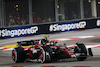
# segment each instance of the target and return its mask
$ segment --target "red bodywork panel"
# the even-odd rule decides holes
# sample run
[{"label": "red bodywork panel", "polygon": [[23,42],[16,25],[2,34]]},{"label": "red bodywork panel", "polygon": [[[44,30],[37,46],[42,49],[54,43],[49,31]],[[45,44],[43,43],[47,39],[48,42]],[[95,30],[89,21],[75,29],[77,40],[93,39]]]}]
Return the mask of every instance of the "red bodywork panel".
[{"label": "red bodywork panel", "polygon": [[[50,47],[55,47],[61,49],[62,50],[66,53],[72,58],[76,58],[75,54],[69,49],[64,45],[57,45],[59,46],[55,45],[57,46],[52,46]],[[34,48],[37,49],[38,46],[42,45],[41,39],[40,41],[35,44],[35,47],[32,47],[28,49]],[[45,45],[50,45],[52,43],[48,43]],[[32,56],[31,53],[30,56]]]},{"label": "red bodywork panel", "polygon": [[75,54],[69,49],[64,45],[60,45],[56,47],[62,50],[68,54],[70,56],[72,57],[70,58],[76,58]]}]

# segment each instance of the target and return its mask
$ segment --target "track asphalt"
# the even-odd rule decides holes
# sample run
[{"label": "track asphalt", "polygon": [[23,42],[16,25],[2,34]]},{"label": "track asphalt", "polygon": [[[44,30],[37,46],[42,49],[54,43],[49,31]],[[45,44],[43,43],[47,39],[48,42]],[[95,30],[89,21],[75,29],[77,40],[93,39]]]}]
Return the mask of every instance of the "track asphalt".
[{"label": "track asphalt", "polygon": [[[90,35],[88,36],[81,36],[77,37],[67,38],[55,39],[50,39],[50,41],[65,41],[69,40],[82,39],[88,38],[99,37],[100,35]],[[16,47],[17,47],[17,44],[11,44],[4,46],[0,47],[0,50],[11,50]],[[100,44],[86,44],[86,47],[89,48],[100,48]],[[72,48],[76,45],[69,44],[69,47],[67,44],[67,47]],[[31,45],[29,46],[24,46],[22,47],[26,49],[30,47],[31,47]]]}]

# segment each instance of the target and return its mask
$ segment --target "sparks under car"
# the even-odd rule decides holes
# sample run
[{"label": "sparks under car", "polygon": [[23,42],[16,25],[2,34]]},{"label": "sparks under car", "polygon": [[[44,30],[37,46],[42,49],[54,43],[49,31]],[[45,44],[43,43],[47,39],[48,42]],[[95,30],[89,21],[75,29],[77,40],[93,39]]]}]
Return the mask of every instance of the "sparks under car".
[{"label": "sparks under car", "polygon": [[[62,59],[71,58],[75,58],[79,61],[82,61],[86,59],[88,55],[94,56],[93,55],[93,54],[91,50],[91,48],[88,49],[88,51],[83,43],[76,43],[76,44],[75,48],[69,48],[65,45],[67,44],[59,45],[55,45],[58,43],[55,41],[50,41],[46,38],[48,37],[46,35],[43,39],[35,40],[26,41],[16,42],[18,43],[18,47],[13,49],[12,52],[12,59],[13,59],[15,63],[27,61],[32,61],[37,60],[37,62],[39,62],[43,63],[55,61]],[[32,46],[27,49],[25,49],[21,46],[28,46],[30,45]]]}]

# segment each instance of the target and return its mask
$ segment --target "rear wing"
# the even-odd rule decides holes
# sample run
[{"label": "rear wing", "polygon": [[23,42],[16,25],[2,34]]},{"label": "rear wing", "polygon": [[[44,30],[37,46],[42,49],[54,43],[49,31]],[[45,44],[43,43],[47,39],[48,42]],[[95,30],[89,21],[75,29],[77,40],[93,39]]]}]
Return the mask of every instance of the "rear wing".
[{"label": "rear wing", "polygon": [[22,41],[16,42],[19,44],[17,45],[24,46],[34,45],[39,41],[41,40],[39,40],[31,40],[27,41]]},{"label": "rear wing", "polygon": [[[25,41],[21,41],[17,42],[19,46],[25,46],[34,45],[42,39],[37,39],[39,40],[33,40]],[[47,37],[50,37],[48,36],[43,36],[47,41]]]}]

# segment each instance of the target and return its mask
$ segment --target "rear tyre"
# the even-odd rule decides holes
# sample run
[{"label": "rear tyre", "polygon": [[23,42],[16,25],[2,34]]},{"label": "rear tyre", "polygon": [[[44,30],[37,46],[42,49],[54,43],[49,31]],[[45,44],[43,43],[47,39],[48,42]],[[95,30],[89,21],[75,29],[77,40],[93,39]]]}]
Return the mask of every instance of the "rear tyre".
[{"label": "rear tyre", "polygon": [[19,48],[14,48],[12,51],[12,58],[15,63],[24,62],[26,58],[26,55],[24,49],[21,47],[17,47]]},{"label": "rear tyre", "polygon": [[74,50],[75,53],[78,61],[82,61],[86,59],[87,57],[87,50],[84,44],[77,44],[77,45]]}]

